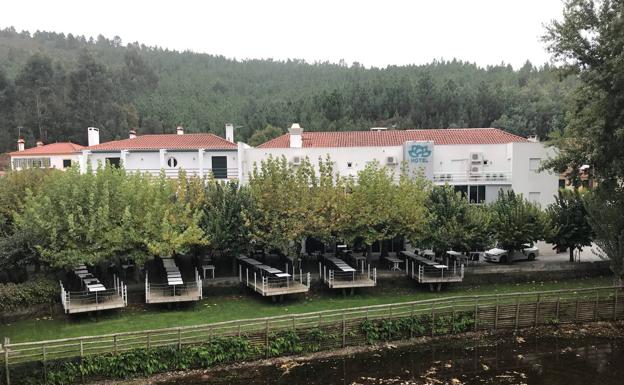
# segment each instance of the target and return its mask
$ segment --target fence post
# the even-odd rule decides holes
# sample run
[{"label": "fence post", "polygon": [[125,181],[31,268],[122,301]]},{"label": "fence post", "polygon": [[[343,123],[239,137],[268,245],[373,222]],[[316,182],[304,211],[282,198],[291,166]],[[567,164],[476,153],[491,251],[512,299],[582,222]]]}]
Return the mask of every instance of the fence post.
[{"label": "fence post", "polygon": [[516,332],[519,326],[519,315],[520,305],[519,298],[516,298],[516,309],[515,324],[515,328]]},{"label": "fence post", "polygon": [[452,334],[455,334],[455,299],[453,299],[452,302],[452,313],[451,326],[451,330]]},{"label": "fence post", "polygon": [[477,331],[478,329],[478,309],[479,311],[478,304],[478,297],[475,297],[475,301],[474,320],[474,330]]},{"label": "fence post", "polygon": [[431,319],[432,319],[431,324],[432,329],[431,334],[433,337],[435,334],[435,303],[432,304]]},{"label": "fence post", "polygon": [[499,299],[500,295],[497,294],[496,297],[495,317],[494,322],[494,329],[496,330],[498,325],[499,311]]},{"label": "fence post", "polygon": [[44,344],[42,344],[42,363],[43,371],[44,383],[47,383],[47,362],[46,345]]},{"label": "fence post", "polygon": [[179,327],[178,330],[178,350],[181,350],[182,346],[181,335],[181,327]]},{"label": "fence post", "polygon": [[580,304],[579,294],[577,291],[576,306],[575,323],[577,323],[579,322],[579,318]]},{"label": "fence post", "polygon": [[7,337],[5,337],[4,342],[4,347],[3,345],[4,350],[5,368],[6,385],[10,385],[9,363],[9,350],[8,346],[10,343],[10,339]]},{"label": "fence post", "polygon": [[[80,363],[82,367],[84,355],[84,346],[83,341],[84,340],[80,339]],[[81,383],[84,383],[84,373],[81,369]]]},{"label": "fence post", "polygon": [[118,350],[117,349],[117,335],[114,335],[113,337],[114,353],[115,354],[117,354]]},{"label": "fence post", "polygon": [[270,357],[269,356],[269,322],[268,318],[265,322],[265,342],[266,354],[266,358]]},{"label": "fence post", "polygon": [[346,325],[345,314],[343,311],[342,318],[342,346],[343,348],[346,347]]},{"label": "fence post", "polygon": [[561,321],[559,319],[560,303],[560,296],[557,297],[556,308],[556,317],[557,321]]},{"label": "fence post", "polygon": [[616,287],[614,293],[614,302],[613,313],[613,317],[614,321],[617,320],[617,314],[618,296],[618,289],[620,289]]},{"label": "fence post", "polygon": [[241,335],[241,322],[239,319],[238,324],[238,336],[240,339]]},{"label": "fence post", "polygon": [[541,295],[539,294],[538,293],[537,298],[535,313],[535,319],[534,326],[536,326],[538,325],[539,315],[540,305]]},{"label": "fence post", "polygon": [[296,331],[296,318],[294,314],[292,317],[292,323],[293,331]]},{"label": "fence post", "polygon": [[146,335],[147,339],[146,337],[146,346],[148,350],[151,348],[151,334],[148,332]]},{"label": "fence post", "polygon": [[599,296],[599,292],[600,291],[596,290],[596,296],[594,306],[594,322],[597,321],[598,317],[598,310]]}]

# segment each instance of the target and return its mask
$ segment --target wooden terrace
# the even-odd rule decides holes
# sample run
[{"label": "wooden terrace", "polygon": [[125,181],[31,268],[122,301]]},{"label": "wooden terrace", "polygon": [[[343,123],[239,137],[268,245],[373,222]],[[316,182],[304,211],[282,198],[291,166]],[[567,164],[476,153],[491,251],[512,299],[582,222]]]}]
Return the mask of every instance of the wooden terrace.
[{"label": "wooden terrace", "polygon": [[437,283],[437,291],[441,289],[442,284],[457,282],[462,282],[464,275],[464,264],[458,264],[456,260],[451,267],[426,258],[409,251],[403,251],[402,253],[406,258],[406,275],[420,283],[429,284],[432,291]]},{"label": "wooden terrace", "polygon": [[371,266],[364,261],[359,270],[349,265],[341,259],[333,256],[326,256],[319,263],[319,274],[323,282],[327,284],[329,288],[336,289],[341,289],[365,287],[372,287],[376,286],[376,276],[377,278],[376,267],[371,270]]},{"label": "wooden terrace", "polygon": [[180,271],[172,258],[163,258],[162,260],[166,275],[164,283],[149,283],[149,273],[146,271],[145,284],[145,297],[146,303],[173,303],[197,301],[201,300],[203,296],[203,292],[202,281],[197,270],[195,270],[195,276],[193,281],[184,282]]},{"label": "wooden terrace", "polygon": [[244,285],[250,288],[263,296],[280,296],[308,292],[310,287],[310,273],[304,274],[300,269],[298,275],[293,272],[289,273],[287,263],[285,272],[256,260],[245,256],[238,256],[239,268],[239,281]]},{"label": "wooden terrace", "polygon": [[120,279],[115,276],[113,278],[113,288],[106,288],[97,278],[92,275],[84,265],[80,265],[75,268],[73,272],[80,280],[81,286],[84,290],[72,291],[66,289],[61,281],[60,283],[61,291],[61,301],[65,314],[71,314],[107,310],[109,309],[120,308],[127,306],[127,287]]}]

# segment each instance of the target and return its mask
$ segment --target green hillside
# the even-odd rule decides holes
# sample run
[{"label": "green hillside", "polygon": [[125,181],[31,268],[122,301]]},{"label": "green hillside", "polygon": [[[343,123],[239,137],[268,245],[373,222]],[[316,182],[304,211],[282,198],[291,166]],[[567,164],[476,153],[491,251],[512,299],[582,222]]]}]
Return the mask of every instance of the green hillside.
[{"label": "green hillside", "polygon": [[19,126],[30,147],[39,137],[46,142],[70,140],[80,143],[86,142],[86,126],[101,127],[102,140],[125,138],[130,128],[138,128],[139,133],[174,132],[175,125],[182,124],[190,132],[211,132],[223,135],[224,122],[233,122],[238,126],[237,139],[256,143],[276,135],[293,122],[298,122],[307,130],[359,130],[377,126],[402,128],[475,127],[496,126],[521,135],[536,134],[545,137],[563,125],[565,99],[575,85],[574,78],[563,78],[557,70],[547,65],[536,67],[529,63],[516,71],[506,65],[481,68],[473,64],[459,61],[434,62],[426,65],[366,69],[358,64],[311,63],[295,60],[285,61],[257,60],[237,61],[213,55],[174,51],[132,43],[127,44],[117,37],[110,39],[100,36],[95,39],[49,32],[18,32],[11,28],[0,30],[0,152],[14,149]]}]

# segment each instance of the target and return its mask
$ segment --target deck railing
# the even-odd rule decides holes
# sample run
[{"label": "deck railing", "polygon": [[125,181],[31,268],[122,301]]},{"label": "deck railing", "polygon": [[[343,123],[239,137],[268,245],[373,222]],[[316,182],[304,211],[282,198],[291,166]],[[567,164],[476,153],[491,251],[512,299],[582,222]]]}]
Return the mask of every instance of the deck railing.
[{"label": "deck railing", "polygon": [[[433,325],[441,316],[450,319],[460,315],[471,317],[470,330],[515,329],[540,325],[587,322],[602,320],[621,320],[624,316],[624,287],[598,287],[588,288],[451,297],[317,312],[221,322],[211,324],[80,337],[43,341],[13,343],[6,337],[0,351],[0,365],[4,370],[7,384],[11,367],[17,373],[24,369],[19,364],[42,362],[45,371],[46,361],[65,359],[80,359],[89,355],[126,352],[135,349],[148,349],[166,346],[174,346],[180,349],[185,346],[208,343],[215,337],[242,336],[255,345],[264,348],[268,356],[272,337],[281,331],[293,331],[297,333],[306,333],[318,328],[339,337],[324,342],[322,349],[337,348],[365,344],[367,339],[361,327],[364,321],[386,320],[410,317],[425,316]],[[432,327],[428,330],[431,335],[441,333]],[[411,331],[406,335],[394,339],[415,337]]]},{"label": "deck railing", "polygon": [[300,268],[298,275],[291,271],[291,277],[276,277],[260,273],[260,272],[247,266],[239,264],[239,282],[249,287],[264,296],[270,296],[274,292],[278,292],[281,294],[287,294],[288,289],[292,288],[294,289],[295,284],[303,285],[309,289],[310,285],[311,277],[310,273],[304,273]]},{"label": "deck railing", "polygon": [[452,282],[459,282],[463,280],[464,274],[464,265],[455,261],[451,265],[444,268],[423,265],[418,263],[410,258],[406,258],[407,268],[405,274],[421,283]]},{"label": "deck railing", "polygon": [[84,311],[101,310],[108,307],[106,305],[116,301],[120,306],[127,306],[127,286],[115,274],[113,277],[113,287],[100,292],[90,292],[86,290],[74,291],[70,291],[66,289],[61,281],[59,281],[61,290],[60,294],[61,298],[61,302],[65,313],[81,312],[81,308],[87,309]]},{"label": "deck railing", "polygon": [[335,286],[336,282],[355,282],[367,280],[372,282],[374,286],[377,282],[377,268],[371,268],[371,265],[367,263],[362,263],[360,269],[352,272],[344,272],[337,269],[333,268],[322,262],[319,262],[319,273],[321,280],[331,288]]},{"label": "deck railing", "polygon": [[[150,303],[156,293],[161,299],[164,297],[170,297],[173,299],[177,296],[184,295],[197,297],[194,300],[199,300],[203,298],[203,284],[197,269],[196,268],[194,281],[188,281],[180,285],[171,286],[167,283],[149,283],[149,273],[146,271],[145,280],[145,295],[146,303]],[[161,300],[157,302],[167,302]]]}]

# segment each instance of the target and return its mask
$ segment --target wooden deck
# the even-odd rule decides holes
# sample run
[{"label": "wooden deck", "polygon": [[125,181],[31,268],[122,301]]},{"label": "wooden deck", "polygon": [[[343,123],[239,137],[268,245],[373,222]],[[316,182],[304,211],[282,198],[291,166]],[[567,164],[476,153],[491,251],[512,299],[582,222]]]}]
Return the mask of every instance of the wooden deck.
[{"label": "wooden deck", "polygon": [[76,291],[67,291],[61,281],[61,301],[65,314],[72,314],[99,311],[120,308],[127,306],[127,286],[120,280],[114,276],[114,287],[100,292]]},{"label": "wooden deck", "polygon": [[239,282],[255,291],[263,296],[281,296],[308,292],[310,287],[310,273],[303,273],[301,269],[298,274],[286,272],[285,273],[278,269],[263,264],[251,258],[239,256]]},{"label": "wooden deck", "polygon": [[[331,260],[326,260],[319,263],[319,274],[323,282],[331,289],[344,289],[353,288],[372,287],[376,286],[377,280],[377,275],[376,268],[371,269],[370,264],[363,263],[359,270],[345,264],[342,260],[332,257]],[[336,266],[332,261],[337,260],[341,267]]]},{"label": "wooden deck", "polygon": [[169,285],[166,283],[149,283],[149,276],[146,272],[145,285],[145,300],[147,304],[162,303],[173,303],[197,301],[201,300],[203,297],[203,284],[199,276],[197,269],[195,272],[195,281],[188,281],[181,285]]},{"label": "wooden deck", "polygon": [[401,252],[406,258],[406,275],[415,280],[419,283],[432,285],[437,284],[439,290],[442,284],[451,283],[462,282],[464,275],[464,265],[456,262],[450,266],[440,264],[436,262],[407,251]]}]

